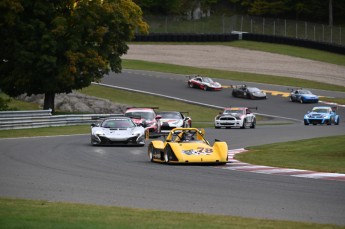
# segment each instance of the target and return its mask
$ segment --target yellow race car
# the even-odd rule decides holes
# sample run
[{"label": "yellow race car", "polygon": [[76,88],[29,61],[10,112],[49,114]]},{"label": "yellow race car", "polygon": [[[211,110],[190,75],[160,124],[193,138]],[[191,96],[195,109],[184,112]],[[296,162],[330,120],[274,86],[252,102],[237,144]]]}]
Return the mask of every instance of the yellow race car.
[{"label": "yellow race car", "polygon": [[216,140],[212,147],[209,142],[204,138],[204,129],[200,130],[196,128],[173,128],[166,137],[164,142],[159,140],[155,140],[150,143],[148,149],[148,155],[151,162],[174,163],[193,163],[197,164],[199,163],[214,164],[226,164],[228,161],[228,147],[226,142]]}]

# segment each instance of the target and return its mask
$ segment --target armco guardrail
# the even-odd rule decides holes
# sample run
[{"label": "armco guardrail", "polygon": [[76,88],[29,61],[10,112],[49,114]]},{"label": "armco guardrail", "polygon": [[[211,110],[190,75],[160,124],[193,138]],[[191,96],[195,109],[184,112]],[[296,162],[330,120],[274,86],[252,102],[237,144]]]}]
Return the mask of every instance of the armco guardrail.
[{"label": "armco guardrail", "polygon": [[0,130],[16,129],[37,128],[41,127],[60,126],[76,125],[85,124],[90,124],[96,122],[97,119],[102,118],[114,116],[116,114],[83,114],[61,115],[52,115],[50,110],[33,110],[29,111],[4,111],[0,112]]}]

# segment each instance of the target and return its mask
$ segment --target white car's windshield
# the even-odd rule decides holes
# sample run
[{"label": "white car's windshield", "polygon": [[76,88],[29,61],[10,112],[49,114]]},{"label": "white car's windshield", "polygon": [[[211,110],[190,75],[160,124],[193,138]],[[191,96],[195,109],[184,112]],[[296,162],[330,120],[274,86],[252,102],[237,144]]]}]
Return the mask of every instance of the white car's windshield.
[{"label": "white car's windshield", "polygon": [[158,115],[159,115],[163,118],[161,119],[182,119],[182,118],[180,114],[176,112],[159,112]]},{"label": "white car's windshield", "polygon": [[213,83],[214,82],[211,78],[205,77],[203,77],[203,81],[207,83]]},{"label": "white car's windshield", "polygon": [[244,114],[244,110],[226,110],[222,113],[225,114]]},{"label": "white car's windshield", "polygon": [[134,112],[126,112],[126,114],[124,114],[128,117],[132,117],[130,116],[136,117],[140,117],[141,119],[150,120],[154,119],[154,113],[150,112],[146,112],[136,111]]},{"label": "white car's windshield", "polygon": [[102,124],[101,126],[105,128],[130,128],[135,127],[135,125],[132,120],[128,119],[113,119],[109,120],[105,120]]}]

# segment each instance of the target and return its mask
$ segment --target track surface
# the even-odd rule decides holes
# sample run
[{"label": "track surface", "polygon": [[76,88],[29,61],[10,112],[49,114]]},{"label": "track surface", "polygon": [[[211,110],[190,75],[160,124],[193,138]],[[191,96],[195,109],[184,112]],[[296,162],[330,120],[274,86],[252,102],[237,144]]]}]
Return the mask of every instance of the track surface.
[{"label": "track surface", "polygon": [[[0,196],[51,200],[142,208],[205,213],[311,222],[345,225],[345,182],[309,179],[303,178],[251,173],[227,170],[214,166],[169,166],[149,162],[146,153],[147,147],[90,147],[90,135],[67,136],[11,139],[0,139]],[[302,120],[304,113],[315,105],[293,103],[287,102],[287,99],[279,96],[272,96],[266,101],[251,101],[231,98],[230,91],[214,92],[205,92],[201,90],[187,88],[186,84],[181,85],[182,78],[178,79],[174,75],[139,72],[135,74],[127,72],[123,74],[105,78],[104,83],[113,84],[171,95],[178,95],[188,99],[223,106],[259,106],[258,112]],[[227,141],[231,149],[269,143],[344,134],[344,121],[338,126],[305,126],[300,123],[289,125],[260,125],[255,129],[206,129],[207,138],[212,141],[216,138]],[[274,89],[273,86],[260,85],[262,89]],[[338,111],[345,117],[343,107]]]}]

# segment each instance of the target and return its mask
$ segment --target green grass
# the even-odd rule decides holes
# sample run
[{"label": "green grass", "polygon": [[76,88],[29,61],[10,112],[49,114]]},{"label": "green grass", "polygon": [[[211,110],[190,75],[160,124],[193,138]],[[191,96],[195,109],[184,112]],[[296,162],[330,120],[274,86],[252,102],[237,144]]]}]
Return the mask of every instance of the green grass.
[{"label": "green grass", "polygon": [[[282,221],[213,215],[183,213],[100,206],[25,200],[0,199],[0,222],[1,228],[99,228],[235,228],[316,228],[345,228],[341,226]],[[299,142],[274,144],[267,146],[249,147],[250,153],[238,154],[235,158],[255,164],[266,163],[274,166],[289,167],[334,172],[344,172],[345,166],[344,162],[345,136],[341,136],[310,140],[304,140]],[[185,110],[186,104],[175,101],[162,99],[153,96],[149,97],[119,90],[112,90],[95,86],[91,86],[80,91],[86,94],[109,99],[114,102],[129,104],[136,106],[159,106],[161,110]],[[124,68],[132,67],[136,69],[153,70],[164,72],[173,72],[183,74],[205,74],[239,80],[250,78],[254,82],[259,78],[265,78],[266,83],[280,83],[281,77],[262,76],[253,74],[220,71],[151,63],[140,61],[124,61]],[[54,127],[33,129],[15,130],[6,130],[0,131],[0,137],[36,136],[68,134],[89,134],[89,125],[76,126]],[[208,121],[213,119],[218,110],[207,108],[202,108],[192,105],[188,105],[188,110],[193,120]],[[12,100],[9,106],[24,110],[40,109],[34,104]],[[317,88],[322,86],[303,86],[299,84],[313,85],[309,82],[298,82],[297,86],[304,87]],[[326,86],[326,90],[344,91],[344,87],[334,87],[330,88]],[[296,85],[293,81],[284,78],[284,82],[291,86]]]},{"label": "green grass", "polygon": [[79,92],[92,96],[95,96],[101,98],[107,99],[115,103],[126,104],[129,106],[148,107],[159,107],[159,111],[173,111],[175,110],[180,111],[184,111],[188,112],[194,122],[212,122],[214,118],[219,112],[221,110],[211,108],[203,107],[196,105],[189,104],[175,100],[171,99],[163,98],[156,96],[147,95],[142,93],[132,92],[123,90],[119,90],[97,85],[92,85],[79,91]]},{"label": "green grass", "polygon": [[230,42],[226,45],[234,47],[242,48],[261,51],[268,52],[297,57],[318,61],[345,66],[345,55],[338,54],[319,50],[300,47],[280,44],[276,44],[261,42],[246,41],[242,40],[243,41],[238,41]]},{"label": "green grass", "polygon": [[180,74],[187,75],[194,74],[207,75],[214,78],[219,78],[223,79],[239,81],[248,82],[255,82],[259,83],[281,85],[295,87],[309,88],[326,90],[333,91],[338,91],[345,92],[345,87],[336,85],[322,83],[308,80],[286,77],[275,76],[249,73],[237,72],[221,70],[201,68],[192,67],[169,64],[150,62],[138,60],[122,60],[123,64],[123,68],[128,69],[134,69],[160,72]]},{"label": "green grass", "polygon": [[49,127],[30,129],[32,128],[26,129],[16,129],[4,130],[0,130],[0,138],[10,138],[27,137],[48,136],[66,135],[81,134],[90,134],[90,125],[86,125],[67,126],[53,127]]},{"label": "green grass", "polygon": [[333,98],[323,97],[319,99],[326,102],[328,102],[335,103],[343,105],[345,105],[345,98]]},{"label": "green grass", "polygon": [[237,154],[236,159],[245,162],[258,165],[264,165],[276,167],[302,169],[323,172],[333,172],[345,174],[345,135],[337,136],[318,138],[307,140],[303,140],[291,142],[271,144],[262,146],[248,147],[248,152]]},{"label": "green grass", "polygon": [[8,99],[11,101],[8,104],[8,105],[10,109],[21,110],[37,110],[41,109],[38,104],[37,104],[26,102],[19,100],[11,98],[7,95],[1,92],[0,95],[0,97],[6,100]]},{"label": "green grass", "polygon": [[266,228],[278,228],[282,229],[295,228],[317,229],[326,228],[345,228],[340,226],[311,223],[295,222],[249,218],[228,216],[184,213],[124,208],[118,207],[100,206],[80,204],[50,202],[46,201],[20,200],[8,199],[0,198],[0,222],[1,228],[15,228],[38,229],[42,228],[47,229],[52,228],[75,229],[79,228],[86,229],[127,228],[125,229],[136,228],[144,229],[147,228],[169,228],[210,229],[215,228],[219,229],[224,228],[240,229],[247,228],[255,229]]}]

